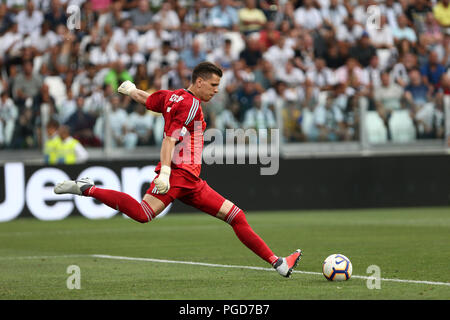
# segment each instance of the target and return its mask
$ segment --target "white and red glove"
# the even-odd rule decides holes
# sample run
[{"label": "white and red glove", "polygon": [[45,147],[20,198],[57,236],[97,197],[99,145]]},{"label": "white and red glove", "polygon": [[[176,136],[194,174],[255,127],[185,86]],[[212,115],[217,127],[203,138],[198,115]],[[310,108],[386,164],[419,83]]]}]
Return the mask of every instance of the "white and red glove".
[{"label": "white and red glove", "polygon": [[118,92],[128,96],[130,95],[132,91],[136,90],[136,88],[135,84],[128,80],[126,80],[119,86],[117,90]]},{"label": "white and red glove", "polygon": [[154,180],[155,185],[157,189],[160,194],[164,194],[168,192],[170,188],[170,184],[169,181],[171,172],[171,168],[169,166],[163,165],[161,168],[159,176],[155,179]]}]

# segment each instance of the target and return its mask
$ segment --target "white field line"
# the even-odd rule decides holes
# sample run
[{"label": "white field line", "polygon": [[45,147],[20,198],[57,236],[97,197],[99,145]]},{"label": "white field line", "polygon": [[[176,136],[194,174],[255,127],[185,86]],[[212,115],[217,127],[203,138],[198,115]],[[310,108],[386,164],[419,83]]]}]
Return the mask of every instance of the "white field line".
[{"label": "white field line", "polygon": [[[40,259],[63,258],[89,257],[94,258],[118,260],[135,261],[147,262],[177,264],[193,265],[209,267],[228,268],[233,268],[253,270],[264,271],[276,271],[272,268],[258,267],[254,266],[234,265],[216,264],[199,262],[187,261],[172,260],[148,258],[118,256],[98,254],[85,255],[79,254],[72,255],[60,255],[38,256],[19,256],[15,257],[11,256],[7,257],[0,257],[0,260],[15,260]],[[381,281],[405,283],[450,286],[450,282],[441,282],[418,280],[392,279],[387,278],[380,278]],[[318,272],[303,271],[299,270],[293,270],[294,273],[314,275],[318,275],[322,276],[322,273]],[[368,280],[375,278],[368,276],[352,275],[352,278]]]},{"label": "white field line", "polygon": [[81,254],[75,254],[71,255],[50,255],[44,256],[46,255],[38,256],[8,256],[4,257],[0,256],[0,260],[24,260],[43,259],[63,258],[83,257],[88,257],[91,255]]},{"label": "white field line", "polygon": [[[143,258],[116,256],[107,255],[95,254],[90,256],[93,257],[107,259],[125,260],[132,261],[142,261],[147,262],[166,263],[179,264],[196,265],[209,267],[230,268],[237,268],[254,270],[269,271],[276,271],[272,268],[256,267],[252,266],[232,265],[216,264],[196,262],[187,261],[167,260],[163,259]],[[394,282],[407,283],[422,284],[437,285],[450,286],[450,282],[437,282],[431,281],[411,280],[397,279],[379,278],[383,281]],[[295,270],[292,272],[302,274],[319,275],[323,274],[318,272],[303,271],[299,270]],[[370,279],[374,279],[373,277],[365,276],[352,275],[352,278],[362,279],[366,280]]]}]

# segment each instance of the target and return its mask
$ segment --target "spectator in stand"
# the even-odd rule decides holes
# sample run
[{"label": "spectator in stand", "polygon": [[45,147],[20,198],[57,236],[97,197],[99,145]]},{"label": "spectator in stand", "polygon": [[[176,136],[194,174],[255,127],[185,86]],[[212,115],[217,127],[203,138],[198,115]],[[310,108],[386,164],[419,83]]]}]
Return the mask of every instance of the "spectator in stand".
[{"label": "spectator in stand", "polygon": [[327,96],[326,102],[317,106],[314,110],[314,120],[315,128],[312,133],[308,138],[314,141],[334,141],[343,140],[346,134],[346,127],[344,121],[344,117],[342,112],[340,108],[333,104],[333,98],[332,94]]},{"label": "spectator in stand", "polygon": [[45,53],[52,47],[56,45],[60,40],[58,36],[50,28],[50,24],[48,21],[44,21],[41,28],[36,30],[32,31],[31,36],[31,46],[36,50],[38,55],[41,55]]},{"label": "spectator in stand", "polygon": [[373,56],[377,54],[375,46],[372,43],[368,33],[367,32],[363,32],[360,39],[358,41],[355,45],[351,47],[349,52],[350,56],[357,59],[358,61],[364,68],[368,66],[372,57]]},{"label": "spectator in stand", "polygon": [[427,0],[410,0],[406,9],[406,14],[408,18],[412,23],[415,30],[418,35],[423,34],[425,30],[425,24],[426,16],[428,12],[432,12],[432,8],[430,2]]},{"label": "spectator in stand", "polygon": [[194,33],[186,22],[182,22],[179,29],[178,30],[174,30],[171,34],[171,47],[179,52],[185,49],[186,48],[191,47],[194,39]]},{"label": "spectator in stand", "polygon": [[413,70],[418,68],[417,58],[414,54],[410,53],[405,53],[398,61],[393,67],[391,72],[392,80],[404,87],[409,84],[409,72]]},{"label": "spectator in stand", "polygon": [[378,49],[389,49],[393,48],[394,44],[394,39],[392,30],[388,24],[386,16],[382,15],[380,17],[380,24],[379,28],[369,28],[368,31],[372,45]]},{"label": "spectator in stand", "polygon": [[264,59],[261,59],[260,64],[253,70],[253,74],[255,78],[255,82],[261,89],[261,91],[265,91],[268,90],[274,85],[275,81],[275,73],[273,67],[270,62]]},{"label": "spectator in stand", "polygon": [[282,69],[288,60],[294,57],[294,50],[290,46],[286,45],[285,36],[281,35],[278,40],[276,44],[270,47],[263,55],[264,59],[270,62],[276,71],[277,70]]},{"label": "spectator in stand", "polygon": [[297,8],[294,13],[295,20],[295,24],[307,30],[311,31],[320,29],[323,23],[323,19],[321,13],[316,7],[315,9],[313,0],[304,0],[302,5]]},{"label": "spectator in stand", "polygon": [[291,61],[287,61],[284,68],[276,71],[276,80],[279,80],[284,82],[285,83],[290,87],[296,87],[302,85],[305,81],[306,78],[304,72],[299,68],[295,67],[293,62]]},{"label": "spectator in stand", "polygon": [[436,95],[433,100],[425,104],[417,110],[415,116],[415,120],[419,139],[443,139],[445,136],[445,125],[444,104],[443,95]]},{"label": "spectator in stand", "polygon": [[325,23],[330,24],[335,28],[343,24],[344,20],[347,18],[348,14],[346,7],[342,4],[341,4],[339,0],[330,0],[329,2],[329,6],[327,7],[322,7],[321,10],[321,14]]},{"label": "spectator in stand", "polygon": [[167,40],[163,41],[161,49],[155,49],[152,53],[148,61],[147,66],[147,74],[153,75],[157,71],[161,72],[162,74],[166,73],[170,70],[175,67],[178,60],[179,56],[177,52],[171,48],[171,42]]},{"label": "spectator in stand", "polygon": [[339,42],[353,43],[360,39],[364,31],[364,29],[362,25],[358,23],[356,19],[354,18],[353,14],[349,14],[344,20],[342,24],[335,26],[336,34],[335,33],[336,40],[341,41]]},{"label": "spectator in stand", "polygon": [[0,35],[2,35],[11,27],[14,22],[15,17],[13,13],[9,11],[6,4],[4,3],[0,3]]},{"label": "spectator in stand", "polygon": [[402,4],[393,0],[385,0],[385,2],[381,4],[381,13],[386,16],[389,25],[392,29],[396,29],[398,26],[398,20],[399,16],[403,14],[403,11]]},{"label": "spectator in stand", "polygon": [[275,116],[272,111],[268,108],[264,108],[261,99],[261,94],[256,94],[253,99],[253,106],[245,112],[244,116],[243,127],[246,129],[253,129],[257,130],[266,129],[258,132],[258,137],[260,142],[265,141],[270,137],[270,133],[266,130],[269,129],[276,128],[277,126]]},{"label": "spectator in stand", "polygon": [[306,139],[302,130],[302,125],[301,127],[302,119],[302,111],[298,103],[294,100],[295,101],[286,101],[286,106],[282,109],[283,127],[283,135],[288,142],[296,142],[303,141]]},{"label": "spectator in stand", "polygon": [[422,79],[423,79],[419,70],[414,69],[409,72],[410,83],[405,88],[405,100],[409,103],[409,107],[416,109],[424,104],[430,100],[433,90],[433,89],[424,84]]},{"label": "spectator in stand", "polygon": [[439,24],[442,28],[450,28],[450,1],[448,0],[438,0],[436,4],[432,9],[434,16]]},{"label": "spectator in stand", "polygon": [[254,69],[262,58],[261,47],[259,36],[256,34],[252,34],[247,37],[246,42],[246,46],[244,50],[240,52],[239,58],[244,60],[246,64],[250,69]]},{"label": "spectator in stand", "polygon": [[123,62],[119,60],[117,60],[113,65],[111,69],[106,74],[104,79],[104,83],[108,85],[111,85],[114,91],[116,91],[120,83],[121,83],[127,80],[132,81],[133,81],[133,78],[129,72],[127,71]]},{"label": "spectator in stand", "polygon": [[239,106],[239,109],[237,117],[240,122],[243,122],[246,112],[252,108],[254,104],[254,99],[259,93],[255,84],[252,79],[245,79],[242,86],[237,89],[233,94],[233,100],[237,102]]},{"label": "spectator in stand", "polygon": [[326,62],[326,66],[333,70],[333,71],[344,65],[346,61],[346,57],[340,53],[338,44],[334,43],[336,44],[330,44],[330,46],[328,47],[326,52],[324,58]]},{"label": "spectator in stand", "polygon": [[36,146],[37,144],[35,136],[35,124],[33,121],[33,110],[30,108],[26,108],[20,112],[18,120],[16,124],[11,145],[12,148],[17,149],[31,148]]},{"label": "spectator in stand", "polygon": [[372,88],[377,87],[381,85],[381,75],[383,70],[381,68],[379,64],[379,59],[377,55],[373,55],[368,66],[364,69],[364,76],[366,80],[363,82],[366,83]]},{"label": "spectator in stand", "polygon": [[428,63],[421,66],[420,70],[423,80],[424,84],[430,87],[430,90],[436,90],[439,86],[439,82],[442,75],[446,72],[445,68],[439,61],[438,55],[436,51],[431,51],[428,59]]},{"label": "spectator in stand", "polygon": [[0,100],[0,147],[4,146],[8,146],[11,144],[15,127],[15,123],[18,117],[18,109],[11,98],[10,98],[8,93],[6,90],[2,92],[1,91]]},{"label": "spectator in stand", "polygon": [[180,25],[180,20],[175,10],[173,10],[171,3],[167,2],[164,2],[161,7],[159,11],[153,16],[153,21],[157,21],[160,22],[163,29],[170,31],[176,30]]},{"label": "spectator in stand", "polygon": [[89,156],[87,151],[78,140],[71,136],[69,126],[61,125],[58,130],[59,136],[61,141],[58,152],[59,154],[58,163],[69,165],[78,164],[86,162]]},{"label": "spectator in stand", "polygon": [[392,34],[394,38],[394,41],[397,45],[401,40],[405,39],[411,43],[413,43],[413,44],[417,42],[417,36],[413,28],[409,27],[408,22],[409,22],[407,17],[405,14],[402,14],[398,15],[397,20],[396,27],[392,29]]},{"label": "spectator in stand", "polygon": [[391,81],[390,73],[386,71],[381,74],[381,84],[374,87],[374,98],[376,106],[377,111],[382,119],[387,123],[392,111],[396,110],[400,110],[402,107],[402,100],[404,89],[399,85]]},{"label": "spectator in stand", "polygon": [[72,91],[75,96],[81,95],[84,96],[88,96],[99,87],[103,85],[103,79],[97,76],[97,70],[95,65],[91,63],[88,63],[83,71],[74,78],[71,88]]},{"label": "spectator in stand", "polygon": [[127,69],[131,76],[133,76],[136,74],[138,66],[141,65],[145,65],[147,61],[145,57],[142,53],[138,51],[138,47],[137,43],[129,42],[127,46],[127,48],[126,52],[125,52],[120,55],[120,59]]},{"label": "spectator in stand", "polygon": [[256,6],[256,0],[245,0],[243,8],[239,9],[238,13],[240,26],[240,30],[245,36],[251,33],[260,31],[263,27],[267,21],[267,19],[263,11]]},{"label": "spectator in stand", "polygon": [[230,69],[233,62],[237,60],[238,60],[239,56],[236,52],[232,50],[232,40],[228,38],[227,37],[224,41],[224,45],[221,47],[215,49],[212,53],[208,55],[207,60],[213,62],[219,66],[224,69]]},{"label": "spectator in stand", "polygon": [[442,41],[444,37],[441,27],[438,23],[433,14],[434,13],[428,12],[426,16],[423,35],[425,35],[428,41],[429,46],[434,48],[437,45],[442,42]]},{"label": "spectator in stand", "polygon": [[152,28],[152,20],[153,14],[150,8],[148,0],[138,0],[138,4],[137,7],[130,11],[130,18],[132,22],[133,28],[137,30],[141,34],[143,34]]},{"label": "spectator in stand", "polygon": [[191,48],[187,48],[180,53],[180,57],[185,63],[188,68],[192,70],[198,64],[206,59],[206,52],[201,48],[201,44],[198,40],[194,40],[194,41]]},{"label": "spectator in stand", "polygon": [[19,108],[23,107],[27,99],[33,100],[39,93],[43,83],[42,77],[33,73],[33,62],[28,60],[23,63],[23,71],[18,74],[14,81],[12,85],[13,98],[15,102],[19,105]]},{"label": "spectator in stand", "polygon": [[214,127],[218,129],[225,135],[227,129],[237,129],[241,127],[241,126],[237,119],[239,108],[238,104],[235,102],[226,105],[224,109],[218,113],[214,120]]},{"label": "spectator in stand", "polygon": [[52,30],[55,30],[58,25],[66,25],[67,19],[64,9],[60,2],[62,1],[58,0],[51,0],[50,9],[44,16],[44,20],[49,22]]},{"label": "spectator in stand", "polygon": [[203,28],[209,25],[210,21],[208,8],[205,5],[204,1],[194,1],[194,3],[192,7],[187,11],[184,21],[187,25],[191,26],[192,30],[195,31],[201,30]]},{"label": "spectator in stand", "polygon": [[322,91],[323,90],[331,90],[336,83],[334,72],[326,66],[326,62],[324,58],[320,57],[316,57],[314,65],[307,70],[306,78]]},{"label": "spectator in stand", "polygon": [[271,21],[269,20],[265,25],[263,29],[259,32],[260,38],[261,47],[263,51],[265,51],[272,46],[276,44],[280,36],[280,32],[276,27],[275,21]]},{"label": "spectator in stand", "polygon": [[110,39],[106,36],[101,38],[100,42],[100,46],[96,46],[91,49],[89,55],[89,62],[97,66],[98,69],[106,68],[111,67],[113,63],[119,59],[119,56],[117,52],[114,47],[110,46]]},{"label": "spectator in stand", "polygon": [[145,33],[140,42],[140,46],[139,50],[145,54],[143,55],[148,55],[156,49],[161,48],[162,44],[165,40],[172,41],[172,36],[170,32],[162,28],[162,24],[158,21],[154,21],[153,25],[153,29],[151,29]]},{"label": "spectator in stand", "polygon": [[231,1],[229,0],[219,0],[217,5],[210,9],[209,14],[209,21],[210,25],[221,28],[234,29],[238,28],[239,24],[239,20],[238,11],[234,7],[230,5]]},{"label": "spectator in stand", "polygon": [[44,146],[44,162],[47,164],[54,165],[58,164],[60,158],[59,154],[61,147],[61,139],[58,133],[59,124],[55,119],[50,119],[46,125],[46,129],[47,139]]},{"label": "spectator in stand", "polygon": [[141,104],[136,104],[135,110],[128,118],[128,126],[130,131],[134,132],[137,136],[137,145],[142,146],[147,146],[155,144],[153,134],[153,129],[154,117],[151,112],[148,112],[145,106]]},{"label": "spectator in stand", "polygon": [[44,20],[44,17],[41,11],[35,9],[33,1],[28,1],[25,9],[19,12],[16,18],[19,28],[19,32],[23,35],[29,35],[36,30],[39,30]]},{"label": "spectator in stand", "polygon": [[120,23],[120,27],[116,28],[113,33],[112,37],[109,43],[109,45],[113,47],[118,54],[124,53],[127,49],[127,45],[130,43],[137,43],[139,36],[139,34],[137,30],[133,28],[132,20],[129,18],[125,18]]},{"label": "spectator in stand", "polygon": [[77,108],[75,112],[71,115],[65,124],[70,128],[70,131],[75,138],[80,141],[83,145],[88,146],[100,146],[100,141],[95,137],[93,133],[93,129],[95,122],[95,118],[91,116],[87,113],[82,110],[85,108],[85,98],[79,95],[76,99],[76,104]]},{"label": "spectator in stand", "polygon": [[[110,123],[110,128],[112,136],[112,145],[115,146],[124,147],[130,149],[135,147],[137,143],[138,139],[138,135],[131,129],[129,121],[129,117],[123,106],[122,101],[120,95],[114,94],[110,100],[111,107],[110,112],[108,115]],[[104,119],[102,117],[98,119]]]},{"label": "spectator in stand", "polygon": [[439,92],[439,94],[444,95],[450,95],[450,73],[446,72],[448,73],[443,74],[441,78]]},{"label": "spectator in stand", "polygon": [[175,65],[173,69],[166,73],[162,75],[161,79],[162,87],[171,90],[175,90],[181,88],[185,88],[187,83],[190,81],[190,72],[183,60],[178,60]]},{"label": "spectator in stand", "polygon": [[345,84],[350,87],[358,88],[362,84],[364,84],[364,73],[358,62],[355,58],[351,57],[347,59],[346,64],[340,67],[335,71],[335,75],[337,82]]}]

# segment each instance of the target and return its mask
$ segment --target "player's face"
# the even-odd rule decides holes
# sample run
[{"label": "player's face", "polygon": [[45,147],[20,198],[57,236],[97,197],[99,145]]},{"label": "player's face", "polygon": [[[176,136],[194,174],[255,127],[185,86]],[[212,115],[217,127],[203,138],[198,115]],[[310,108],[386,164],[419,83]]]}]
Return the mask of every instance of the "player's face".
[{"label": "player's face", "polygon": [[201,81],[200,85],[201,97],[200,97],[202,101],[207,101],[211,100],[214,95],[218,92],[218,88],[220,83],[220,79],[221,79],[218,75],[214,74],[212,74],[212,76],[208,79],[204,79],[202,78],[198,79]]}]

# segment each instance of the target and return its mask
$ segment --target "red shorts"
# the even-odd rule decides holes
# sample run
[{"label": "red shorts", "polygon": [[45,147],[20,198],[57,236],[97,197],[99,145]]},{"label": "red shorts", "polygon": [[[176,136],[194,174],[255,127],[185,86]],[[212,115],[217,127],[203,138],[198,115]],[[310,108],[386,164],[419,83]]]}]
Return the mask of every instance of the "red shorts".
[{"label": "red shorts", "polygon": [[162,201],[166,207],[177,198],[184,203],[200,210],[214,216],[218,213],[225,199],[208,185],[204,180],[189,173],[182,169],[172,168],[169,182],[170,184],[170,190],[165,194],[159,194],[153,181],[146,193],[151,195]]}]

